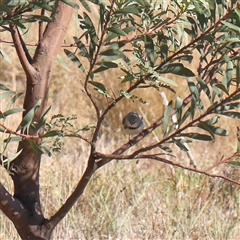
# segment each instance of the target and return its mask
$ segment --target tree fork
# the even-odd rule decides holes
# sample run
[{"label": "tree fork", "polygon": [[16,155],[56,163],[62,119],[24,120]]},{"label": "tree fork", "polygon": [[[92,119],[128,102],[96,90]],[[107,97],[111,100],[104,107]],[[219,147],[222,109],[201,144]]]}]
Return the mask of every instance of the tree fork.
[{"label": "tree fork", "polygon": [[[36,153],[31,147],[27,140],[24,140],[19,143],[18,150],[22,150],[21,154],[11,163],[11,175],[14,185],[14,197],[0,184],[1,195],[5,195],[0,204],[2,210],[12,221],[22,239],[29,239],[33,240],[44,239],[49,239],[53,230],[47,222],[43,215],[40,203],[39,188],[39,172],[41,160],[41,155]],[[18,57],[25,72],[27,81],[26,82],[27,87],[24,102],[24,109],[23,118],[27,113],[36,103],[40,99],[41,105],[34,117],[34,121],[38,121],[44,113],[47,106],[48,98],[48,91],[50,80],[51,72],[53,65],[62,43],[71,19],[74,9],[60,1],[58,8],[57,14],[51,23],[48,23],[36,49],[33,59],[29,56],[24,43],[16,26],[11,24],[13,42],[14,42]],[[33,130],[29,129],[29,134],[33,134]],[[35,139],[35,144],[41,140]]]}]

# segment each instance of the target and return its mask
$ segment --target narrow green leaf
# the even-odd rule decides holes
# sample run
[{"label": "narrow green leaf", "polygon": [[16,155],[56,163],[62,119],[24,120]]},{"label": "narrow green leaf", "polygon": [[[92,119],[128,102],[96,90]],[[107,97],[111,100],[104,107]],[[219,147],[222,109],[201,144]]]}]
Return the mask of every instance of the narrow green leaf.
[{"label": "narrow green leaf", "polygon": [[193,77],[196,75],[189,69],[184,67],[183,64],[179,63],[171,63],[173,64],[168,64],[163,67],[159,70],[157,70],[161,73],[169,73],[178,75],[186,77]]},{"label": "narrow green leaf", "polygon": [[134,26],[130,26],[122,29],[126,34],[127,34],[131,32],[136,30],[138,28]]},{"label": "narrow green leaf", "polygon": [[117,35],[118,36],[126,36],[126,34],[122,29],[114,27],[110,27],[106,29],[106,30],[111,32]]},{"label": "narrow green leaf", "polygon": [[43,154],[44,153],[35,142],[31,139],[27,139],[28,142],[33,150],[38,154]]},{"label": "narrow green leaf", "polygon": [[12,91],[8,91],[6,92],[5,92],[1,94],[0,95],[0,100],[2,100],[8,97],[10,97],[14,95],[16,93]]},{"label": "narrow green leaf", "polygon": [[114,56],[112,55],[116,56],[119,56],[121,59],[123,57],[123,53],[120,51],[119,50],[110,48],[111,49],[108,49],[100,53],[99,55],[110,56]]},{"label": "narrow green leaf", "polygon": [[240,83],[240,59],[238,59],[236,70],[236,81],[239,86]]},{"label": "narrow green leaf", "polygon": [[8,110],[3,113],[4,117],[6,117],[13,114],[17,113],[22,112],[25,110],[21,108],[14,108],[9,110]]},{"label": "narrow green leaf", "polygon": [[21,130],[22,128],[24,132],[26,129],[28,133],[28,130],[31,124],[35,114],[39,108],[41,104],[41,99],[39,99],[35,105],[34,105],[32,109],[28,111],[22,120],[17,129],[17,131]]},{"label": "narrow green leaf", "polygon": [[235,112],[229,111],[231,112],[222,112],[221,114],[226,116],[229,117],[233,118],[240,119],[240,112]]},{"label": "narrow green leaf", "polygon": [[15,95],[9,102],[7,106],[7,109],[13,108],[12,107],[18,98],[23,95],[23,93],[19,93]]},{"label": "narrow green leaf", "polygon": [[21,137],[9,137],[11,138],[4,139],[4,143],[14,142],[18,142],[22,141],[23,138]]},{"label": "narrow green leaf", "polygon": [[106,88],[102,83],[94,81],[89,81],[89,83],[96,87],[95,91],[96,90],[101,94],[108,98],[112,99],[114,101],[111,96],[107,93],[107,89]]},{"label": "narrow green leaf", "polygon": [[0,90],[6,91],[10,91],[10,89],[4,85],[2,84],[0,84]]},{"label": "narrow green leaf", "polygon": [[4,116],[2,112],[0,110],[0,119],[3,118],[4,118]]},{"label": "narrow green leaf", "polygon": [[215,125],[217,122],[218,124],[218,122],[220,118],[219,116],[214,116],[214,117],[206,122],[208,125]]},{"label": "narrow green leaf", "polygon": [[79,6],[75,3],[69,0],[61,0],[61,1],[70,6],[74,8],[75,9],[79,9]]},{"label": "narrow green leaf", "polygon": [[5,165],[8,170],[10,166],[10,163],[20,155],[23,149],[21,149],[21,150],[17,152],[17,153],[12,156],[8,157],[7,158],[3,160],[3,164]]},{"label": "narrow green leaf", "polygon": [[196,102],[197,100],[198,102],[199,98],[200,95],[197,87],[193,81],[190,81],[188,78],[188,85],[189,89],[192,94],[192,96]]},{"label": "narrow green leaf", "polygon": [[221,21],[224,25],[233,30],[239,33],[240,33],[240,27],[237,26],[233,24],[226,21]]},{"label": "narrow green leaf", "polygon": [[155,62],[154,53],[154,44],[152,38],[150,36],[146,35],[144,38],[145,47],[146,55],[151,64],[152,68],[153,67]]},{"label": "narrow green leaf", "polygon": [[236,8],[234,10],[238,16],[240,20],[240,9]]},{"label": "narrow green leaf", "polygon": [[85,9],[90,13],[91,13],[91,9],[85,0],[79,0]]},{"label": "narrow green leaf", "polygon": [[3,51],[4,50],[0,48],[0,53],[5,60],[9,63],[11,64],[12,63],[10,57]]},{"label": "narrow green leaf", "polygon": [[187,147],[180,141],[182,140],[178,140],[173,138],[173,142],[183,151],[189,151]]},{"label": "narrow green leaf", "polygon": [[118,64],[113,62],[102,62],[95,64],[97,65],[101,65],[101,66],[92,72],[96,73],[107,70],[111,68],[117,68],[118,66]]},{"label": "narrow green leaf", "polygon": [[209,99],[211,99],[211,93],[209,89],[207,84],[202,79],[197,77],[198,78],[196,78],[200,86],[201,90],[203,90],[206,94]]},{"label": "narrow green leaf", "polygon": [[52,22],[52,19],[46,16],[38,15],[27,15],[26,18],[27,16],[27,21],[30,22],[34,22],[38,21],[49,22],[47,23]]},{"label": "narrow green leaf", "polygon": [[70,69],[61,55],[58,54],[56,58],[60,65],[68,71],[70,72]]},{"label": "narrow green leaf", "polygon": [[197,126],[204,130],[205,130],[210,133],[213,138],[214,138],[214,134],[217,135],[224,136],[228,136],[229,134],[227,130],[226,132],[226,130],[222,128],[209,125],[205,122],[200,122],[202,123],[197,124]]},{"label": "narrow green leaf", "polygon": [[45,112],[41,118],[36,125],[33,126],[35,134],[36,133],[44,126],[44,125],[47,119],[48,114],[51,108],[51,105]]},{"label": "narrow green leaf", "polygon": [[163,123],[163,127],[164,137],[166,137],[165,134],[166,134],[169,123],[170,117],[171,117],[172,107],[172,102],[171,100],[165,110],[164,114]]},{"label": "narrow green leaf", "polygon": [[216,84],[214,86],[220,89],[225,93],[228,95],[229,95],[228,91],[224,85],[220,83]]},{"label": "narrow green leaf", "polygon": [[219,113],[224,112],[226,111],[235,109],[240,108],[240,102],[235,102],[237,103],[231,103],[224,105],[220,106],[217,108],[216,108],[214,112]]},{"label": "narrow green leaf", "polygon": [[160,145],[158,147],[162,149],[163,151],[168,152],[172,152],[172,151],[169,147]]},{"label": "narrow green leaf", "polygon": [[158,79],[164,82],[173,86],[178,87],[178,84],[174,81],[168,78],[158,75]]},{"label": "narrow green leaf", "polygon": [[240,168],[240,162],[238,161],[229,161],[225,163],[232,165],[237,166],[239,166]]},{"label": "narrow green leaf", "polygon": [[50,137],[61,136],[63,135],[63,132],[59,130],[54,130],[50,131],[44,134],[43,137],[44,138]]},{"label": "narrow green leaf", "polygon": [[64,51],[68,58],[80,69],[84,72],[85,71],[82,64],[78,58],[77,58],[75,54],[74,54],[70,51],[66,49],[64,49]]},{"label": "narrow green leaf", "polygon": [[125,7],[123,8],[118,10],[113,13],[117,15],[128,14],[133,14],[137,15],[139,12],[138,8],[134,7]]},{"label": "narrow green leaf", "polygon": [[181,137],[187,137],[192,138],[198,140],[207,141],[211,141],[214,139],[210,136],[205,134],[193,133],[187,133],[183,134],[180,134]]}]

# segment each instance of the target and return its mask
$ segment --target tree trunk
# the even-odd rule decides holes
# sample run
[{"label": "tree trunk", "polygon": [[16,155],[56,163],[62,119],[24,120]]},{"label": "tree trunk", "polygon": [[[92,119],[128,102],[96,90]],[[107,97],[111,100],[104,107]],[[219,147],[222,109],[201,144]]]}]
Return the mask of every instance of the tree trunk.
[{"label": "tree trunk", "polygon": [[[21,154],[11,163],[11,175],[14,185],[14,196],[11,196],[7,190],[0,184],[0,208],[14,224],[18,232],[22,239],[50,239],[54,226],[49,224],[43,215],[40,202],[39,189],[39,172],[41,160],[41,155],[36,153],[31,147],[27,140],[24,140],[19,143],[18,150],[22,150]],[[23,117],[41,98],[41,105],[34,117],[34,121],[38,121],[42,116],[46,110],[48,98],[48,91],[52,67],[62,43],[74,9],[63,3],[59,2],[58,12],[53,22],[49,23],[44,31],[43,36],[39,36],[39,43],[34,55],[33,59],[29,58],[29,54],[27,53],[20,35],[16,27],[12,25],[12,36],[17,53],[20,61],[26,74],[26,90],[24,102],[24,110]],[[30,127],[29,134],[35,134]],[[36,144],[40,140],[34,140]]]}]

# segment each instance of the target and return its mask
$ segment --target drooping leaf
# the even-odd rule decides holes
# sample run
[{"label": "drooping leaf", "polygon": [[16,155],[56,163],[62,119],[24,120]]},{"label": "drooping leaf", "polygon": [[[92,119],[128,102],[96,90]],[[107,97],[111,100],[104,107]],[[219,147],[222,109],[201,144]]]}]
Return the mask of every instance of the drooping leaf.
[{"label": "drooping leaf", "polygon": [[229,162],[225,162],[228,164],[240,167],[240,162],[238,161],[227,161]]},{"label": "drooping leaf", "polygon": [[53,130],[48,132],[41,137],[45,138],[49,137],[62,136],[63,134],[63,132],[59,130]]},{"label": "drooping leaf", "polygon": [[168,152],[172,152],[172,151],[169,147],[160,145],[158,147],[162,149],[163,151]]},{"label": "drooping leaf", "polygon": [[215,138],[214,135],[227,136],[229,135],[228,131],[225,130],[225,129],[218,127],[212,126],[208,124],[205,122],[201,122],[197,124],[198,127],[210,133],[210,134],[213,138],[213,139]]},{"label": "drooping leaf", "polygon": [[146,35],[144,38],[145,47],[146,55],[151,64],[152,68],[153,67],[155,62],[154,53],[154,44],[152,38],[150,36]]},{"label": "drooping leaf", "polygon": [[108,31],[109,31],[117,35],[118,36],[126,36],[126,34],[122,29],[115,27],[110,27],[105,30]]},{"label": "drooping leaf", "polygon": [[70,69],[66,63],[64,59],[61,55],[58,54],[56,58],[60,65],[68,71],[70,72]]},{"label": "drooping leaf", "polygon": [[221,114],[226,116],[229,117],[233,118],[240,119],[240,112],[228,111],[230,112],[222,112]]},{"label": "drooping leaf", "polygon": [[66,49],[64,49],[64,51],[68,58],[80,69],[84,72],[85,71],[82,64],[78,58],[77,58],[75,54],[70,51]]},{"label": "drooping leaf", "polygon": [[17,131],[22,130],[23,130],[24,133],[26,129],[27,130],[27,134],[29,129],[35,114],[39,108],[41,104],[41,100],[40,98],[32,108],[33,109],[29,110],[23,118],[17,129]]},{"label": "drooping leaf", "polygon": [[159,75],[158,78],[160,80],[164,82],[173,86],[178,87],[178,84],[174,81],[170,79]]},{"label": "drooping leaf", "polygon": [[13,108],[12,107],[18,98],[24,94],[22,93],[18,93],[14,96],[13,97],[9,102],[7,105],[7,109]]},{"label": "drooping leaf", "polygon": [[2,56],[7,62],[11,64],[12,63],[10,57],[4,52],[6,51],[2,51],[4,50],[0,48],[0,55],[2,55]]},{"label": "drooping leaf", "polygon": [[172,103],[174,102],[170,101],[164,112],[163,125],[163,129],[164,135],[166,138],[165,134],[166,134],[170,119],[172,110]]},{"label": "drooping leaf", "polygon": [[240,102],[235,102],[237,103],[231,103],[223,105],[220,106],[216,108],[214,112],[217,113],[221,113],[226,111],[235,109],[240,108]]},{"label": "drooping leaf", "polygon": [[4,139],[4,143],[17,142],[19,142],[23,140],[23,138],[21,137],[11,137]]},{"label": "drooping leaf", "polygon": [[172,138],[173,142],[183,151],[189,151],[187,147],[183,144],[181,139],[178,139]]},{"label": "drooping leaf", "polygon": [[91,9],[85,0],[79,0],[85,9],[90,13],[91,13]]},{"label": "drooping leaf", "polygon": [[10,91],[3,92],[5,93],[0,94],[0,100],[2,101],[4,99],[12,96],[15,95],[15,92],[8,90]]},{"label": "drooping leaf", "polygon": [[28,142],[33,150],[38,154],[43,154],[44,153],[35,142],[31,139],[27,139]]},{"label": "drooping leaf", "polygon": [[123,8],[118,10],[114,12],[115,15],[128,14],[132,14],[137,15],[139,12],[138,8],[134,7],[125,7]]},{"label": "drooping leaf", "polygon": [[5,159],[3,161],[4,166],[6,166],[6,169],[9,169],[10,165],[10,163],[20,155],[23,149],[20,149],[17,153],[9,157],[8,157]]},{"label": "drooping leaf", "polygon": [[4,117],[6,117],[13,114],[17,113],[22,112],[25,110],[21,108],[13,108],[11,109],[10,109],[6,111],[3,113]]},{"label": "drooping leaf", "polygon": [[74,8],[75,9],[79,9],[79,6],[75,3],[69,0],[61,0],[61,1],[70,6]]},{"label": "drooping leaf", "polygon": [[198,140],[207,141],[211,141],[214,139],[210,136],[205,134],[193,133],[185,133],[178,135],[182,137],[187,137],[192,138]]},{"label": "drooping leaf", "polygon": [[117,68],[118,66],[118,64],[114,62],[101,62],[96,65],[101,65],[101,66],[92,72],[96,73],[107,70],[111,68]]},{"label": "drooping leaf", "polygon": [[184,65],[180,63],[170,63],[172,64],[168,64],[163,67],[157,71],[161,72],[159,73],[169,73],[178,75],[186,77],[193,77],[196,75],[189,69],[184,67]]},{"label": "drooping leaf", "polygon": [[10,89],[4,85],[0,83],[0,90],[9,91],[10,91]]},{"label": "drooping leaf", "polygon": [[240,60],[239,58],[237,62],[236,73],[236,81],[239,86],[240,82]]},{"label": "drooping leaf", "polygon": [[38,122],[37,124],[33,124],[34,132],[37,133],[44,125],[47,119],[48,114],[51,108],[51,105],[45,112],[41,118]]},{"label": "drooping leaf", "polygon": [[229,22],[225,21],[221,21],[224,25],[233,30],[237,32],[238,33],[240,33],[240,27],[237,26]]}]

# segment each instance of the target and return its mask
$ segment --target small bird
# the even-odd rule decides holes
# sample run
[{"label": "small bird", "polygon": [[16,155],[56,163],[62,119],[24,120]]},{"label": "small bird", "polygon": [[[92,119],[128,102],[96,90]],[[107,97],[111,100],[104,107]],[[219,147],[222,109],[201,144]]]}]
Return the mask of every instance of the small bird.
[{"label": "small bird", "polygon": [[122,122],[124,130],[128,135],[135,135],[139,133],[143,130],[144,126],[144,124],[142,116],[136,112],[130,112],[124,117]]}]

